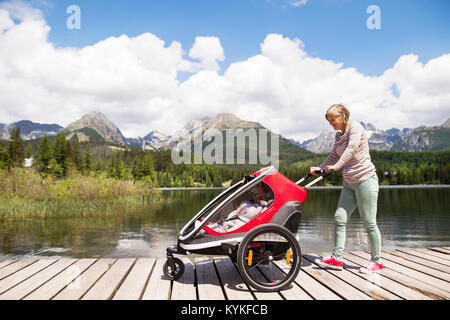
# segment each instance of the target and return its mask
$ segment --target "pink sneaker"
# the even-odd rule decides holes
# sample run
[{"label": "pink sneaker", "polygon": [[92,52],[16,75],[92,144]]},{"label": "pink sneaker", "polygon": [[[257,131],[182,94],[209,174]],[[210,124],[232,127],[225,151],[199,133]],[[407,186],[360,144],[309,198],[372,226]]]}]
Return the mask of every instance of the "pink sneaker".
[{"label": "pink sneaker", "polygon": [[335,260],[333,256],[331,254],[331,256],[321,259],[316,259],[315,262],[316,263],[320,266],[325,268],[329,268],[337,270],[342,270],[343,268],[343,263],[340,261]]},{"label": "pink sneaker", "polygon": [[382,263],[379,263],[370,261],[370,262],[367,263],[365,267],[362,267],[358,270],[362,273],[376,273],[381,272],[381,271],[384,267]]}]

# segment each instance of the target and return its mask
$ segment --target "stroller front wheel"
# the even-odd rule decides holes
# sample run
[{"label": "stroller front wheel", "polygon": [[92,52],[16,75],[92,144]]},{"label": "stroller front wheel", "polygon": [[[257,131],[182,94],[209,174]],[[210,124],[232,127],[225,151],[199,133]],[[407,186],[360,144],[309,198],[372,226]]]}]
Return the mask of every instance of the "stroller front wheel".
[{"label": "stroller front wheel", "polygon": [[300,246],[297,240],[290,230],[282,226],[274,224],[265,224],[252,229],[243,239],[239,246],[237,256],[237,262],[239,271],[245,282],[252,287],[260,291],[267,292],[272,292],[282,290],[292,283],[300,271],[301,261],[301,251]]},{"label": "stroller front wheel", "polygon": [[170,257],[171,258],[168,258],[173,260],[173,266],[170,265],[172,264],[168,259],[165,263],[163,267],[163,271],[165,276],[170,280],[177,280],[183,276],[185,267],[183,262],[178,258]]}]

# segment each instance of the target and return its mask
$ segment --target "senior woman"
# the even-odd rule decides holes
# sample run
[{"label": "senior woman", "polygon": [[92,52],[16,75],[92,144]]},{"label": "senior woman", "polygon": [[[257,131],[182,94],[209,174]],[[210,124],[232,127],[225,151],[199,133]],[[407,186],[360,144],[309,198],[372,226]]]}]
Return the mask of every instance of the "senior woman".
[{"label": "senior woman", "polygon": [[315,170],[336,171],[343,168],[343,176],[345,181],[334,217],[334,246],[331,256],[315,260],[320,266],[339,270],[343,268],[342,258],[346,237],[346,225],[353,211],[358,207],[363,224],[368,234],[371,250],[371,260],[359,271],[363,273],[369,273],[378,272],[384,268],[381,262],[381,236],[376,222],[377,204],[379,185],[375,167],[371,160],[367,136],[365,131],[361,124],[353,121],[349,121],[350,113],[346,107],[340,104],[335,104],[328,109],[325,116],[334,130],[341,130],[336,133],[334,144],[331,152],[325,160],[319,167],[311,167],[310,171],[313,175]]}]

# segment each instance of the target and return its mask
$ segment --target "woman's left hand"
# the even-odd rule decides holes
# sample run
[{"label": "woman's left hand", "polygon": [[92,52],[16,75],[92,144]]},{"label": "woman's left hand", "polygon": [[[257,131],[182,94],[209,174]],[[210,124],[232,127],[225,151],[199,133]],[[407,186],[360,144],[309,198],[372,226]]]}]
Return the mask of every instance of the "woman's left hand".
[{"label": "woman's left hand", "polygon": [[330,170],[337,171],[335,167],[331,165],[329,165],[325,167],[325,172],[327,172],[327,174]]}]

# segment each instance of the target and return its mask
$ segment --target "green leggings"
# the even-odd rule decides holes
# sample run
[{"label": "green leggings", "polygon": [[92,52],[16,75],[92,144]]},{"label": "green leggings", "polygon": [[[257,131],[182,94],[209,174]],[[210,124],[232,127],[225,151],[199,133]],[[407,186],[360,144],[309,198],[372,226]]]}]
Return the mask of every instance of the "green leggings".
[{"label": "green leggings", "polygon": [[346,226],[349,219],[354,210],[358,207],[361,219],[368,234],[371,248],[371,261],[380,262],[381,254],[381,235],[376,223],[377,203],[379,188],[378,179],[376,173],[373,176],[362,182],[353,184],[345,183],[342,190],[334,218],[335,234],[335,242],[332,254],[335,259],[341,261],[346,238]]}]

